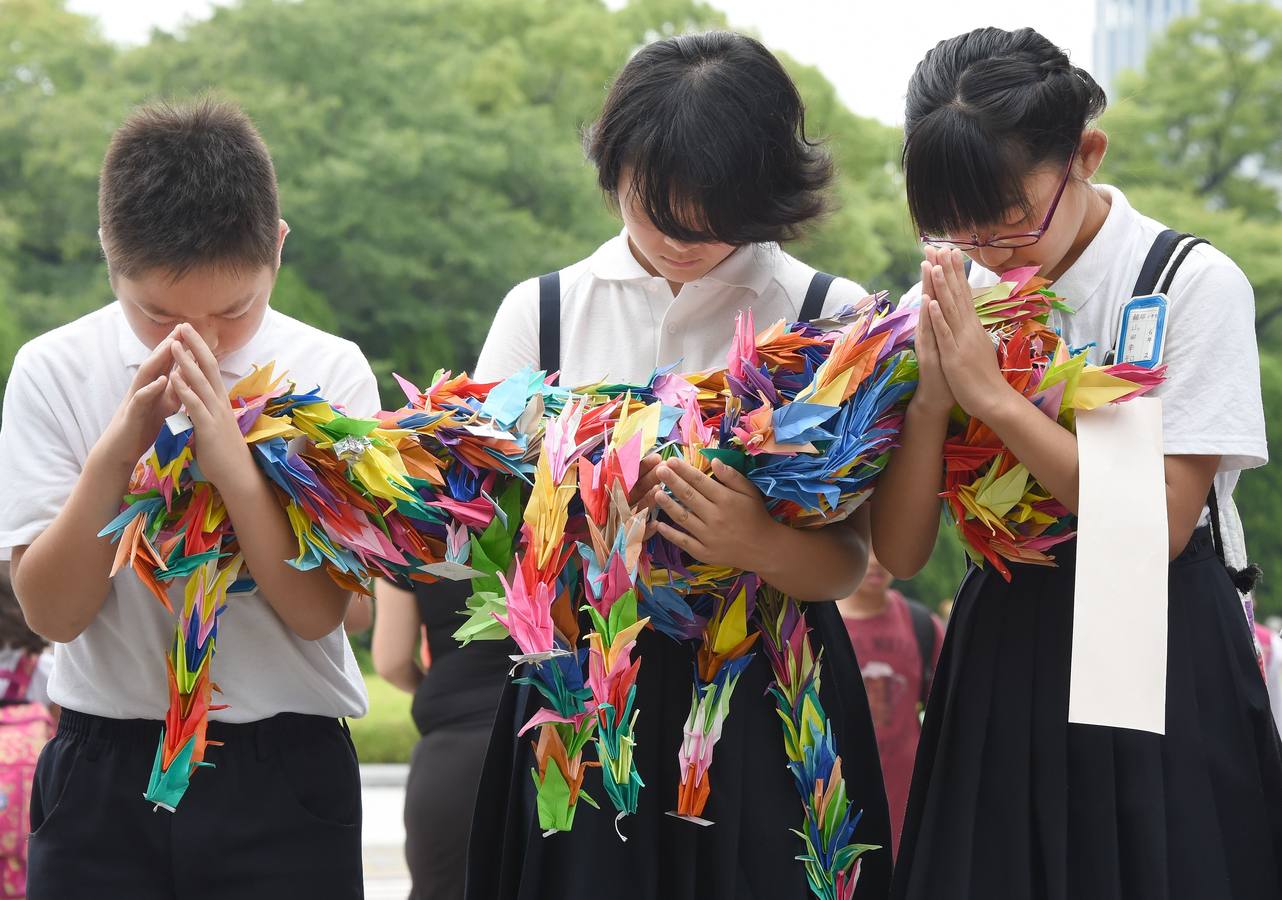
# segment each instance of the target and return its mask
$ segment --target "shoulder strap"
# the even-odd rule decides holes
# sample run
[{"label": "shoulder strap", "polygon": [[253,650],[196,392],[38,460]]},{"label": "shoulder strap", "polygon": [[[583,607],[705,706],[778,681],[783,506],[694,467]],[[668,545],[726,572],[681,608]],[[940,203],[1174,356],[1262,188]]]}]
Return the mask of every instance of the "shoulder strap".
[{"label": "shoulder strap", "polygon": [[1261,567],[1249,561],[1244,569],[1237,569],[1227,564],[1224,551],[1221,530],[1221,520],[1216,489],[1213,482],[1206,502],[1209,508],[1213,542],[1217,557],[1229,574],[1237,590],[1244,596],[1250,594],[1261,580],[1263,573]]},{"label": "shoulder strap", "polygon": [[[1169,292],[1177,272],[1189,254],[1197,245],[1210,243],[1204,239],[1188,233],[1178,233],[1171,229],[1165,229],[1155,240],[1145,260],[1135,286],[1132,296],[1144,296],[1156,292],[1165,293]],[[1215,487],[1213,482],[1207,500],[1210,516],[1213,542],[1217,556],[1230,575],[1236,588],[1243,594],[1249,594],[1259,582],[1262,572],[1259,566],[1251,564],[1240,570],[1227,565],[1223,547],[1219,505]],[[1157,284],[1160,276],[1161,280],[1160,289]]]},{"label": "shoulder strap", "polygon": [[546,274],[539,278],[539,365],[542,370],[552,375],[554,383],[559,382],[560,360],[560,318],[561,300],[559,271]]},{"label": "shoulder strap", "polygon": [[934,665],[936,633],[932,616],[927,606],[913,600],[906,600],[910,613],[914,632],[922,663],[921,701],[925,703],[928,697],[934,674]]},{"label": "shoulder strap", "polygon": [[[1187,233],[1179,233],[1171,229],[1165,229],[1155,239],[1148,252],[1132,292],[1133,297],[1145,296],[1155,292],[1159,279],[1175,252],[1181,241],[1194,236]],[[1168,287],[1178,263],[1171,270],[1166,283]],[[1185,253],[1181,257],[1179,262],[1183,261]]]},{"label": "shoulder strap", "polygon": [[799,321],[809,322],[821,316],[825,300],[835,276],[827,273],[816,271],[811,281],[801,307]]}]

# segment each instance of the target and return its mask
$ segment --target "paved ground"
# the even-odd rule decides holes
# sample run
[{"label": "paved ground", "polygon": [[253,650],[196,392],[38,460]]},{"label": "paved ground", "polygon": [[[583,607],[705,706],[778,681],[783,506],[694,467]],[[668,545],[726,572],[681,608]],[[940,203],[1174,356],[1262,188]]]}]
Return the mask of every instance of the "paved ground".
[{"label": "paved ground", "polygon": [[403,850],[404,835],[403,822],[404,784],[408,766],[402,765],[362,765],[363,827],[362,837],[366,900],[406,900],[410,886]]}]

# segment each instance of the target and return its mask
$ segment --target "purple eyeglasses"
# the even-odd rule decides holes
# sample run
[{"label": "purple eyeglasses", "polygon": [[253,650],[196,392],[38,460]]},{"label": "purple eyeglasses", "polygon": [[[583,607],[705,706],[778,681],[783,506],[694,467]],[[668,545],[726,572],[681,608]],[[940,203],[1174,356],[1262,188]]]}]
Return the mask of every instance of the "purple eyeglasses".
[{"label": "purple eyeglasses", "polygon": [[977,234],[971,234],[971,240],[962,240],[928,235],[924,232],[920,232],[919,236],[922,242],[944,249],[974,250],[984,247],[991,247],[1001,249],[1011,249],[1029,246],[1039,241],[1049,227],[1055,212],[1068,183],[1076,153],[1075,147],[1070,156],[1060,183],[1043,221],[1038,228],[1030,232],[995,236],[987,240],[980,240]]}]

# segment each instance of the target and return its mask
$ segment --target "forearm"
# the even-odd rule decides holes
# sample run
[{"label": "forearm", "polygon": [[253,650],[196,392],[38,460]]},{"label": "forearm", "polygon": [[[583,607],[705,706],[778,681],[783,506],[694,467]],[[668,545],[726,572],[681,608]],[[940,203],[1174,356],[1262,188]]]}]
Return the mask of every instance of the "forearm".
[{"label": "forearm", "polygon": [[948,410],[927,410],[910,403],[906,414],[899,447],[892,452],[886,467],[879,477],[872,500],[871,517],[872,543],[881,564],[899,579],[914,577],[927,563],[933,551],[939,527],[940,505],[939,493],[943,490],[944,470],[942,458],[948,425]]},{"label": "forearm", "polygon": [[857,588],[866,570],[868,555],[867,524],[868,511],[866,503],[846,521],[822,528],[803,530],[780,525],[764,564],[756,573],[768,584],[800,601],[825,601],[847,596]]},{"label": "forearm", "polygon": [[[1024,398],[1012,391],[1010,396],[998,403],[985,421],[999,436],[1015,456],[1050,493],[1075,515],[1079,510],[1079,467],[1077,439],[1075,435],[1052,421]],[[1173,559],[1184,549],[1195,527],[1219,461],[1218,457],[1167,456],[1164,465],[1169,557]]]},{"label": "forearm", "polygon": [[403,691],[414,694],[423,678],[424,674],[412,661],[406,660],[394,666],[388,665],[376,666],[376,671],[378,675],[390,684]]},{"label": "forearm", "polygon": [[219,487],[247,567],[258,587],[260,593],[289,629],[305,640],[316,640],[330,633],[342,623],[352,594],[337,585],[322,567],[300,572],[286,562],[298,555],[298,544],[285,515],[265,476],[251,464],[236,485]]},{"label": "forearm", "polygon": [[1079,474],[1077,440],[1075,435],[1047,416],[1013,388],[993,401],[991,408],[980,415],[981,420],[993,430],[1014,456],[1053,497],[1075,514],[1078,506],[1078,478]]},{"label": "forearm", "polygon": [[90,454],[68,500],[49,527],[15,558],[13,577],[14,589],[30,628],[48,640],[63,643],[71,641],[86,629],[100,610],[110,589],[110,573],[116,550],[110,538],[96,535],[119,511],[135,463],[98,446]]},{"label": "forearm", "polygon": [[375,585],[375,612],[371,651],[374,667],[379,676],[397,688],[413,694],[424,676],[416,661],[421,618],[413,594],[379,578]]}]

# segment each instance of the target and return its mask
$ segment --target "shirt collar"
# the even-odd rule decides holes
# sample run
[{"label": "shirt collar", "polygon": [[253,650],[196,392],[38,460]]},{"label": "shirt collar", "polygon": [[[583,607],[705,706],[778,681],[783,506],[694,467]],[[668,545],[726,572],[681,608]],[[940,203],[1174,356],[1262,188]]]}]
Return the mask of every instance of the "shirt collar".
[{"label": "shirt collar", "polygon": [[[729,287],[745,288],[758,295],[764,292],[773,279],[773,268],[769,255],[781,252],[777,244],[748,244],[738,248],[706,275],[691,284],[709,282]],[[602,246],[591,256],[591,270],[594,276],[602,280],[619,281],[655,279],[637,260],[630,249],[626,228]]]},{"label": "shirt collar", "polygon": [[[269,336],[275,325],[278,313],[268,306],[259,328],[254,335],[243,347],[219,360],[220,370],[225,377],[238,381],[252,372],[254,366],[272,361],[274,354],[268,351]],[[118,300],[114,304],[120,356],[126,368],[138,368],[153,352],[137,336],[129,325]]]},{"label": "shirt collar", "polygon": [[593,275],[599,279],[611,281],[625,281],[655,278],[641,266],[632,253],[628,243],[627,233],[625,229],[601,246],[590,258],[590,265]]}]

